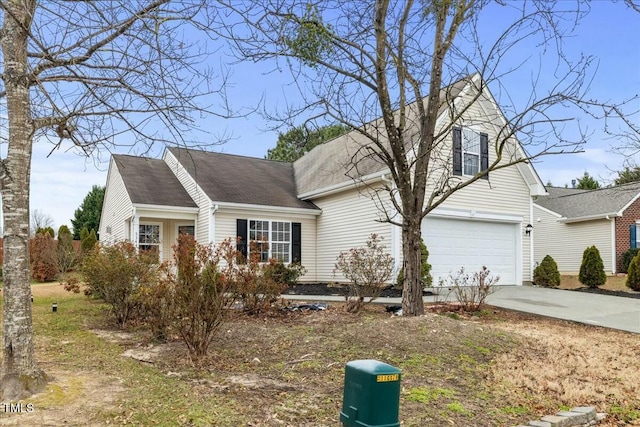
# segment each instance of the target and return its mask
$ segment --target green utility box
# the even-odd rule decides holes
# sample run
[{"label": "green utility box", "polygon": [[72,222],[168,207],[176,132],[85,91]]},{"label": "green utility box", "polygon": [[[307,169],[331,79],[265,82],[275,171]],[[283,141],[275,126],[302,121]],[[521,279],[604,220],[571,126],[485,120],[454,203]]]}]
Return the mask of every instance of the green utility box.
[{"label": "green utility box", "polygon": [[340,421],[344,427],[399,427],[399,402],[401,371],[397,368],[385,363],[374,360],[358,360],[347,363],[345,371],[343,402],[342,410],[340,414]]}]

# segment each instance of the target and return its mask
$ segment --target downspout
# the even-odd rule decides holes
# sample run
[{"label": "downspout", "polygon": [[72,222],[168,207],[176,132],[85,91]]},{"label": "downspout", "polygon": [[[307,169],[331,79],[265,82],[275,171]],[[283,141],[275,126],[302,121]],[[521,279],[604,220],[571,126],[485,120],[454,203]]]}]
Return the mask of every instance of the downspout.
[{"label": "downspout", "polygon": [[136,206],[132,207],[132,216],[130,234],[130,238],[136,249],[138,249],[139,245],[138,233],[139,231],[139,218],[137,214],[136,207],[134,207]]},{"label": "downspout", "polygon": [[611,218],[609,214],[605,218],[611,222],[611,232],[610,230],[611,238],[611,260],[612,266],[611,271],[614,276],[617,271],[617,257],[616,238],[615,217]]},{"label": "downspout", "polygon": [[[390,223],[391,230],[391,255],[394,260],[394,269],[395,275],[402,267],[400,260],[401,248],[401,244],[398,231],[398,226]],[[381,173],[381,180],[385,183],[390,184],[391,188],[395,188],[395,182],[392,180],[387,178],[385,173]],[[392,197],[391,192],[389,197]]]},{"label": "downspout", "polygon": [[[533,283],[533,274],[535,258],[534,250],[535,250],[534,244],[535,228],[534,228],[529,235],[529,250],[530,254],[529,267],[529,281]],[[529,211],[530,217],[529,224],[534,224],[533,205],[533,200],[530,196],[529,200],[530,204],[530,213]]]},{"label": "downspout", "polygon": [[211,207],[211,211],[209,229],[209,243],[211,244],[215,244],[215,215],[219,208],[219,204],[216,204]]}]

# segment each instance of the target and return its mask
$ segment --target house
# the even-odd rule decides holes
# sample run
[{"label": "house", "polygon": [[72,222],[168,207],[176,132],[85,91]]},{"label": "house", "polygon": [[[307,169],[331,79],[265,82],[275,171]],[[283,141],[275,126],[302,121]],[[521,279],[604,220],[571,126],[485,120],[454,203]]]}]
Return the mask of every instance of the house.
[{"label": "house", "polygon": [[[356,130],[316,147],[294,163],[289,163],[181,148],[166,148],[161,160],[124,155],[112,155],[100,226],[100,238],[107,243],[127,238],[143,248],[156,248],[163,260],[169,258],[171,246],[180,232],[193,233],[199,242],[218,243],[228,237],[257,242],[263,261],[273,256],[286,262],[300,261],[307,271],[300,281],[323,282],[345,279],[334,273],[334,264],[339,252],[362,245],[373,232],[380,235],[399,268],[402,262],[401,229],[383,221],[386,215],[395,216],[389,194],[378,191],[391,180],[386,166],[370,154],[371,142]],[[518,284],[531,279],[533,259],[533,239],[524,227],[532,222],[533,197],[546,194],[544,186],[530,164],[521,163],[495,171],[457,192],[423,220],[422,233],[429,251],[435,283],[464,266],[467,271],[477,271],[484,265],[501,278],[499,284]],[[488,90],[478,91],[480,76],[474,75],[440,91],[449,100],[439,113],[438,129],[452,129],[433,157],[433,171],[442,175],[429,177],[431,190],[446,175],[447,180],[458,180],[487,168],[496,157],[489,143],[507,123]],[[378,129],[379,120],[363,125],[368,132],[377,132],[380,140],[384,141],[384,133]],[[512,156],[522,155],[521,146],[514,138],[508,152]],[[464,112],[456,123],[451,124],[452,109]]]},{"label": "house", "polygon": [[583,251],[588,247],[594,245],[598,248],[604,263],[605,270],[609,275],[622,271],[622,254],[631,247],[640,247],[640,235],[637,231],[640,224],[640,183],[633,183],[624,185],[593,190],[547,187],[548,196],[537,197],[534,203],[534,229],[535,260],[538,264],[544,256],[551,255],[557,263],[561,274],[577,274],[580,268]]}]

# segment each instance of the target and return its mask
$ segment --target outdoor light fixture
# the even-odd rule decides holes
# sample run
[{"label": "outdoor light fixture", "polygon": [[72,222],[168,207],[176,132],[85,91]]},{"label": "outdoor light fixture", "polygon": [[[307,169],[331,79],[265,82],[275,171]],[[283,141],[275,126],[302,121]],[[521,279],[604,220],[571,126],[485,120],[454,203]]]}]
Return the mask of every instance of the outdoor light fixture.
[{"label": "outdoor light fixture", "polygon": [[533,227],[531,224],[527,224],[525,227],[525,233],[526,235],[530,235],[532,231]]}]

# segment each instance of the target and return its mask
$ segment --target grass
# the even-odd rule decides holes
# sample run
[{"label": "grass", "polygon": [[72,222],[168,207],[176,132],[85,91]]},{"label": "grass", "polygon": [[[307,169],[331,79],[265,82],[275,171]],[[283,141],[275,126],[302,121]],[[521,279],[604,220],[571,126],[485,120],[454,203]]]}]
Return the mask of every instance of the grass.
[{"label": "grass", "polygon": [[[640,417],[640,377],[633,364],[640,347],[634,335],[492,310],[491,316],[452,319],[432,313],[420,318],[389,317],[376,306],[357,316],[345,314],[339,305],[333,305],[325,312],[278,315],[257,318],[236,314],[223,326],[208,358],[196,370],[179,341],[157,346],[143,327],[119,332],[108,320],[109,308],[84,296],[60,292],[51,285],[35,285],[33,310],[38,360],[51,379],[45,391],[27,400],[35,406],[35,413],[0,417],[0,424],[23,425],[224,426],[337,426],[346,361],[373,357],[402,369],[400,415],[403,426],[477,425],[481,426],[514,425],[567,407],[592,404],[612,415],[614,422],[632,422]],[[126,350],[162,349],[153,363],[144,363],[121,355]],[[51,302],[58,302],[58,313],[51,313]]]}]

